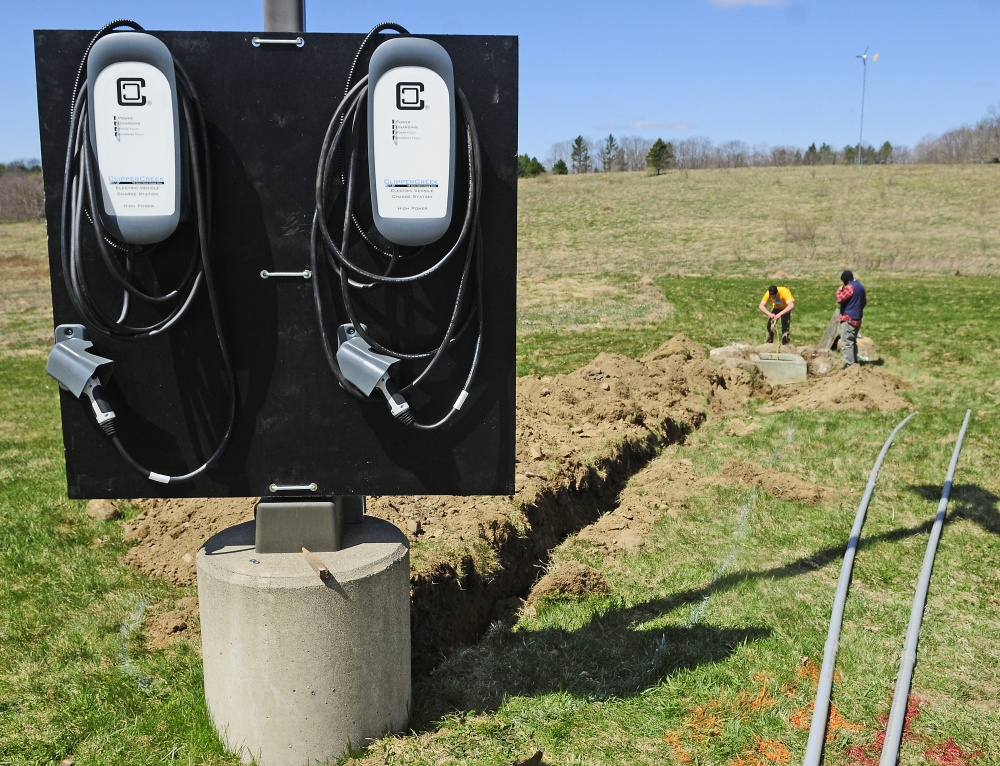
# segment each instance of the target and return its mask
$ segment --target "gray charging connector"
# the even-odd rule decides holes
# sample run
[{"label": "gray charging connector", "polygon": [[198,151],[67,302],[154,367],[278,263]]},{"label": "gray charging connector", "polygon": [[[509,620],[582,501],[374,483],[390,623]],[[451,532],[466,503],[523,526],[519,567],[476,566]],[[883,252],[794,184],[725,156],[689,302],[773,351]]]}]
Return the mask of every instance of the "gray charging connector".
[{"label": "gray charging connector", "polygon": [[406,246],[426,245],[440,239],[448,230],[452,217],[456,138],[455,115],[455,91],[452,61],[442,46],[428,39],[400,36],[384,42],[373,52],[369,67],[368,131],[370,185],[374,222],[379,232],[391,242]]}]

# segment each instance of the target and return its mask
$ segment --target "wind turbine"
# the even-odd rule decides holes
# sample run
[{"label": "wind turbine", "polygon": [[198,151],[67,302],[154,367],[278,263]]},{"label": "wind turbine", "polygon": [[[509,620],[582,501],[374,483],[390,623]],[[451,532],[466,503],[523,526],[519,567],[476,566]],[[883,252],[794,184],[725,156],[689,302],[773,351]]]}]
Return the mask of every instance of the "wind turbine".
[{"label": "wind turbine", "polygon": [[[863,126],[864,108],[866,80],[867,56],[869,46],[866,46],[864,53],[855,57],[863,60],[863,83],[861,113],[861,123],[859,135],[858,152],[858,164],[862,164],[863,148],[862,138],[863,136]],[[877,59],[879,54],[875,53],[872,59],[874,63]]]}]

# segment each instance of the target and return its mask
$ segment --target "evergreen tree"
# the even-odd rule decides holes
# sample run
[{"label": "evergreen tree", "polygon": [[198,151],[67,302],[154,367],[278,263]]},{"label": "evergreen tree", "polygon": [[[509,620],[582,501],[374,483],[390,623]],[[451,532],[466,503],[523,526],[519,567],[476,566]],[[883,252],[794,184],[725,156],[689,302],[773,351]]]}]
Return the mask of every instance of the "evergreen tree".
[{"label": "evergreen tree", "polygon": [[609,134],[601,148],[599,156],[604,172],[611,172],[615,158],[619,151],[619,147],[613,134]]},{"label": "evergreen tree", "polygon": [[541,162],[534,157],[530,157],[526,154],[518,155],[518,177],[523,178],[531,178],[536,176],[545,172],[545,169]]},{"label": "evergreen tree", "polygon": [[880,164],[885,164],[889,162],[893,151],[893,147],[889,141],[885,141],[877,153],[877,159]]},{"label": "evergreen tree", "polygon": [[674,149],[672,143],[668,142],[663,142],[662,138],[658,138],[649,151],[646,158],[647,169],[651,168],[656,170],[657,175],[672,164],[674,157]]},{"label": "evergreen tree", "polygon": [[564,175],[568,174],[568,168],[566,162],[562,159],[557,159],[553,164],[552,171],[553,175]]},{"label": "evergreen tree", "polygon": [[815,165],[819,163],[819,153],[814,142],[808,148],[805,153],[803,160],[806,165]]},{"label": "evergreen tree", "polygon": [[587,143],[582,136],[578,136],[574,141],[572,145],[571,158],[572,169],[574,173],[588,173],[591,169],[591,161],[588,148]]}]

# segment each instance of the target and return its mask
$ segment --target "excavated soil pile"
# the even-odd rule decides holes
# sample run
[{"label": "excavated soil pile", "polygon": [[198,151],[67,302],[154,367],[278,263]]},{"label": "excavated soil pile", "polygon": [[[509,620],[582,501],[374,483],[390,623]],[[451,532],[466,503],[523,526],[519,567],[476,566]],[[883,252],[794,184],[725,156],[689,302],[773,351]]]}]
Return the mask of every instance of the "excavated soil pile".
[{"label": "excavated soil pile", "polygon": [[574,561],[568,561],[558,567],[541,578],[532,589],[526,601],[530,605],[543,598],[564,595],[580,596],[587,594],[604,594],[609,592],[609,587],[602,574],[597,570],[584,564]]},{"label": "excavated soil pile", "polygon": [[679,459],[661,455],[633,478],[620,495],[618,506],[581,531],[577,536],[578,540],[591,546],[607,556],[621,550],[633,551],[640,547],[656,521],[664,516],[676,519],[687,505],[685,501],[698,483],[692,472],[692,462],[687,459]]},{"label": "excavated soil pile", "polygon": [[737,418],[732,418],[723,430],[723,434],[729,436],[743,437],[763,427],[761,424],[755,422],[747,423],[741,419]]},{"label": "excavated soil pile", "polygon": [[[516,468],[514,497],[370,497],[367,512],[395,523],[412,538],[411,614],[414,672],[426,672],[451,648],[473,642],[495,617],[494,604],[527,593],[549,551],[570,533],[579,531],[613,508],[630,478],[667,445],[680,441],[709,415],[739,411],[754,392],[771,390],[745,369],[712,363],[700,346],[680,334],[639,360],[605,353],[571,374],[518,379],[516,397]],[[195,582],[195,555],[204,540],[224,528],[251,518],[253,500],[141,500],[142,513],[126,525],[126,538],[140,541],[126,557],[130,565],[182,585]],[[641,514],[637,529],[653,522]]]},{"label": "excavated soil pile", "polygon": [[145,632],[147,644],[153,650],[161,649],[181,639],[188,640],[200,645],[200,633],[197,620],[199,614],[198,599],[194,597],[186,597],[179,600],[170,608],[161,605],[153,609],[146,622]]},{"label": "excavated soil pile", "polygon": [[786,387],[773,396],[779,403],[760,408],[762,413],[782,412],[794,408],[809,410],[846,410],[865,411],[884,410],[891,411],[909,408],[913,406],[897,393],[904,388],[902,384],[868,367],[856,364],[823,378],[795,387]]},{"label": "excavated soil pile", "polygon": [[834,499],[834,492],[828,488],[804,481],[789,473],[780,472],[754,465],[731,460],[726,460],[720,476],[713,477],[712,481],[721,484],[737,484],[748,487],[755,487],[778,499],[795,501],[811,504],[826,502]]},{"label": "excavated soil pile", "polygon": [[144,511],[125,524],[124,539],[139,541],[126,555],[125,562],[149,575],[161,577],[179,585],[193,585],[196,581],[196,554],[206,540],[220,531],[253,518],[253,507],[255,500],[243,498],[156,499],[134,501]]}]

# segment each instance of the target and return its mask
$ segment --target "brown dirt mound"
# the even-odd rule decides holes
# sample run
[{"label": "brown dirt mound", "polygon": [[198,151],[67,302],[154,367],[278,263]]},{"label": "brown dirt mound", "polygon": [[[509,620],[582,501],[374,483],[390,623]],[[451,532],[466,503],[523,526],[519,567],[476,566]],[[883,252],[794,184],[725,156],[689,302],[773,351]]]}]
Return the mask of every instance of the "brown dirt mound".
[{"label": "brown dirt mound", "polygon": [[[407,522],[420,521],[419,531],[409,532],[413,540],[433,540],[465,547],[482,539],[489,539],[516,514],[516,507],[542,494],[557,493],[560,487],[580,488],[593,466],[615,460],[635,449],[658,451],[658,439],[674,440],[703,421],[708,412],[721,413],[739,410],[760,385],[747,371],[716,365],[707,359],[704,349],[683,335],[677,335],[640,360],[605,352],[581,369],[565,375],[520,378],[516,383],[516,502],[509,498],[424,496],[370,498],[368,512],[407,530]],[[253,498],[231,499],[163,499],[134,501],[143,512],[125,525],[125,538],[139,542],[126,557],[127,563],[148,574],[186,586],[195,583],[195,556],[203,542],[218,531],[252,518]]]},{"label": "brown dirt mound", "polygon": [[731,436],[742,437],[762,428],[761,424],[754,422],[748,423],[738,418],[734,418],[727,423],[723,430],[723,435]]},{"label": "brown dirt mound", "polygon": [[735,483],[750,487],[756,487],[778,499],[789,500],[812,504],[833,500],[837,493],[831,489],[804,481],[794,475],[732,460],[726,460],[721,475],[710,479],[714,483],[726,484]]},{"label": "brown dirt mound", "polygon": [[604,594],[609,592],[609,586],[599,571],[591,567],[575,561],[569,561],[562,564],[555,570],[548,573],[539,580],[532,589],[527,599],[527,604],[533,604],[543,597],[556,597],[562,595]]},{"label": "brown dirt mound", "polygon": [[161,649],[180,640],[187,640],[200,646],[200,632],[198,624],[199,609],[197,597],[186,597],[177,601],[170,610],[163,604],[153,608],[148,612],[145,629],[146,641],[149,648],[155,650]]},{"label": "brown dirt mound", "polygon": [[904,387],[901,383],[870,368],[855,364],[831,375],[777,394],[778,403],[760,408],[762,413],[782,412],[794,408],[809,410],[839,410],[872,411],[876,410],[891,411],[909,408],[911,404],[897,393]]},{"label": "brown dirt mound", "polygon": [[631,480],[620,496],[618,506],[612,511],[601,516],[597,521],[580,531],[577,539],[603,551],[607,554],[622,550],[630,551],[639,547],[654,524],[663,516],[679,518],[680,510],[687,507],[685,501],[697,483],[692,471],[692,462],[687,459],[680,459],[664,454],[654,460]]},{"label": "brown dirt mound", "polygon": [[125,562],[148,575],[161,577],[179,585],[193,585],[196,581],[196,555],[203,543],[213,535],[229,527],[252,519],[255,499],[241,498],[185,499],[164,499],[139,500],[133,501],[143,512],[125,524],[124,539],[140,541],[125,556]]}]

